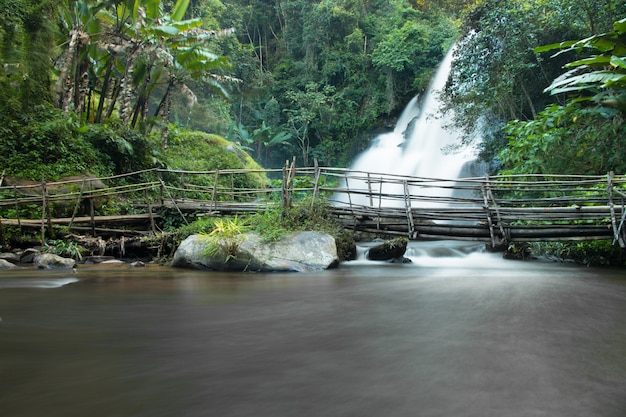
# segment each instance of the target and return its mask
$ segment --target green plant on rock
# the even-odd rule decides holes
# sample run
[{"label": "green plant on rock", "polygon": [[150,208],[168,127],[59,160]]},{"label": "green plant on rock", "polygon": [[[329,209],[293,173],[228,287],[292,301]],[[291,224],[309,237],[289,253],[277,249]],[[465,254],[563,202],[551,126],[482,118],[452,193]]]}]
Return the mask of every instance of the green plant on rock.
[{"label": "green plant on rock", "polygon": [[295,202],[293,206],[288,208],[275,208],[256,213],[248,218],[248,222],[253,230],[262,236],[265,241],[274,241],[278,240],[290,232],[312,230],[326,232],[332,235],[336,235],[342,229],[331,212],[329,204],[324,198],[306,198],[299,201]]},{"label": "green plant on rock", "polygon": [[71,258],[77,260],[82,260],[82,254],[85,249],[75,242],[69,242],[61,240],[50,240],[44,244],[43,252],[48,253],[54,254],[59,256]]},{"label": "green plant on rock", "polygon": [[204,254],[211,257],[220,256],[224,256],[224,263],[236,258],[240,246],[243,240],[243,234],[247,226],[236,216],[232,219],[221,219],[214,221],[214,229],[208,234],[202,234],[203,238],[207,244]]}]

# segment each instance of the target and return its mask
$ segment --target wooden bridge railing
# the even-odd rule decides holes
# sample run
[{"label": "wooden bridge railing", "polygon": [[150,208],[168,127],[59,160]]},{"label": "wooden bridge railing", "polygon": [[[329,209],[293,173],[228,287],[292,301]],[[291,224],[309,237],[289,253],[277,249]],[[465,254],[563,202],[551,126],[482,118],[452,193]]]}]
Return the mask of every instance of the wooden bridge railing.
[{"label": "wooden bridge railing", "polygon": [[[483,177],[456,179],[421,178],[316,166],[298,169],[293,162],[282,169],[256,170],[187,171],[155,169],[104,178],[78,178],[55,182],[16,182],[9,178],[0,178],[0,233],[2,224],[23,227],[40,227],[42,236],[55,225],[63,224],[71,230],[90,230],[94,234],[103,230],[95,226],[106,222],[149,221],[153,232],[158,208],[168,207],[176,210],[185,221],[189,212],[222,215],[253,212],[277,206],[287,206],[304,197],[324,196],[332,206],[332,210],[345,227],[363,231],[407,236],[411,238],[448,238],[484,241],[496,245],[517,241],[578,239],[611,239],[625,248],[624,225],[625,221],[626,177],[609,174],[605,176],[536,175]],[[124,201],[134,214],[105,216],[102,203],[113,197]],[[274,180],[259,188],[246,187],[241,179],[251,175]],[[69,217],[55,218],[54,212],[60,205],[74,213]]]}]

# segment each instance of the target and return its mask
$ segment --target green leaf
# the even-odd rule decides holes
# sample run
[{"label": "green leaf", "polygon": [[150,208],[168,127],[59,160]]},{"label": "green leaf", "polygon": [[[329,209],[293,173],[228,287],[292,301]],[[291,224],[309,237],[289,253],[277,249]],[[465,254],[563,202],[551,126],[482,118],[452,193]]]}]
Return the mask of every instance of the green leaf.
[{"label": "green leaf", "polygon": [[158,26],[153,28],[153,32],[158,35],[167,36],[172,36],[176,35],[180,32],[179,31],[176,27],[172,26]]},{"label": "green leaf", "polygon": [[137,22],[138,13],[141,1],[142,0],[135,0],[133,4],[132,17],[133,22]]},{"label": "green leaf", "polygon": [[158,19],[160,14],[160,0],[144,0],[143,4],[146,14],[147,17],[151,19]]},{"label": "green leaf", "polygon": [[611,57],[604,55],[598,55],[574,61],[565,65],[564,67],[567,68],[575,67],[584,65],[591,66],[605,66],[611,63]]},{"label": "green leaf", "polygon": [[190,0],[178,0],[175,5],[172,12],[171,16],[172,20],[177,21],[181,21],[183,18],[186,12],[190,2]]},{"label": "green leaf", "polygon": [[622,34],[626,33],[626,18],[625,18],[614,23],[614,30],[616,33],[621,35]]},{"label": "green leaf", "polygon": [[555,80],[546,90],[551,92],[551,94],[556,94],[565,92],[585,90],[593,86],[607,85],[622,79],[626,75],[610,71],[596,71],[594,72],[581,74],[576,76],[560,77]]},{"label": "green leaf", "polygon": [[612,56],[609,63],[615,67],[619,67],[625,69],[626,69],[626,59],[622,58],[624,57]]},{"label": "green leaf", "polygon": [[199,17],[194,19],[190,19],[182,21],[174,21],[170,22],[170,25],[175,27],[181,32],[187,31],[194,28],[198,28],[202,26],[202,21]]},{"label": "green leaf", "polygon": [[535,53],[539,53],[551,51],[557,49],[563,49],[571,47],[574,44],[578,42],[576,41],[565,41],[563,42],[546,45],[536,47],[534,50]]}]

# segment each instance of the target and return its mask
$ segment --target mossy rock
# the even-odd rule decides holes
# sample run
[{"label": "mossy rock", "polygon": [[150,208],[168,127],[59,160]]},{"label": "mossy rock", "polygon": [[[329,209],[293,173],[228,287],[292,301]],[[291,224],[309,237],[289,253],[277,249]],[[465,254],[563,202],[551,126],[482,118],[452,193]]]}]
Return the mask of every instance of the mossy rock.
[{"label": "mossy rock", "polygon": [[394,238],[386,241],[369,249],[367,253],[367,258],[371,260],[380,261],[386,261],[399,259],[403,258],[407,248],[408,242],[408,238]]},{"label": "mossy rock", "polygon": [[[173,169],[193,171],[209,171],[229,169],[246,169],[259,171],[263,169],[248,153],[236,144],[218,135],[201,132],[180,131],[173,135],[165,152],[168,166]],[[243,175],[236,175],[234,179],[236,185],[245,187],[260,188],[270,183],[265,173],[257,172]],[[207,184],[198,185],[207,185],[213,179],[207,179]]]}]

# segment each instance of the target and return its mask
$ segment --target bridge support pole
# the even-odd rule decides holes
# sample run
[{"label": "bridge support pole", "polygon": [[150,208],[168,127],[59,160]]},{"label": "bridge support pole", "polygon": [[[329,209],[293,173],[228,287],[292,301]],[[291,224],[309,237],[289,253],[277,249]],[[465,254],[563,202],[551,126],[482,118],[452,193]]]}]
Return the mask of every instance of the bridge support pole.
[{"label": "bridge support pole", "polygon": [[407,180],[403,180],[404,193],[405,205],[407,216],[408,226],[408,230],[407,237],[412,238],[414,233],[415,227],[412,211],[411,202],[411,198],[410,194]]},{"label": "bridge support pole", "polygon": [[[484,207],[486,212],[492,248],[496,248],[499,246],[508,244],[508,236],[503,226],[500,212],[496,201],[492,191],[491,190],[489,177],[487,174],[485,177],[486,182],[480,187],[483,195]],[[493,207],[496,213],[498,226],[502,237],[501,242],[497,239],[495,231],[495,225],[492,218],[490,200],[493,202]]]},{"label": "bridge support pole", "polygon": [[622,204],[622,215],[620,223],[618,228],[613,198],[613,184],[614,172],[612,171],[607,174],[607,190],[608,200],[611,218],[611,222],[613,233],[613,244],[618,243],[622,249],[626,247],[626,242],[624,241],[622,229],[623,226],[625,213],[624,212],[624,204]]}]

